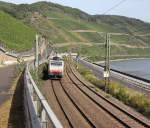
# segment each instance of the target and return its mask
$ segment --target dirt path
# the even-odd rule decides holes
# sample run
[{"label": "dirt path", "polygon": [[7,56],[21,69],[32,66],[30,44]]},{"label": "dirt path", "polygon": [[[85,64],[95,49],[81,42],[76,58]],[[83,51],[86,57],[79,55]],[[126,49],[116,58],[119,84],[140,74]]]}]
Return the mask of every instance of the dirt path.
[{"label": "dirt path", "polygon": [[9,97],[10,92],[8,92],[11,87],[13,79],[14,79],[15,75],[14,71],[15,73],[15,65],[10,65],[12,66],[8,66],[6,67],[0,68],[0,105],[8,99]]},{"label": "dirt path", "polygon": [[[3,102],[0,106],[0,128],[24,128],[25,126],[24,124],[25,120],[24,122],[25,117],[24,119],[23,100],[23,92],[24,88],[23,79],[24,78],[22,73],[18,74],[20,75],[14,76],[12,77],[16,77],[11,81],[9,85],[12,85],[10,87],[8,86],[9,89],[8,90],[6,88],[6,94],[2,96],[5,98],[5,102],[4,100]],[[7,100],[6,98],[5,96],[7,96]],[[8,77],[9,79],[9,76]]]}]

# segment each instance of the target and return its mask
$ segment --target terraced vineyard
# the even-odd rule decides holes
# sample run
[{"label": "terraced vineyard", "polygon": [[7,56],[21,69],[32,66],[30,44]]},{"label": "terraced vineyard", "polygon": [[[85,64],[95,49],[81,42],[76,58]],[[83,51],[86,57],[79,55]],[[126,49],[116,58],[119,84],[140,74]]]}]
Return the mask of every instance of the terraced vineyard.
[{"label": "terraced vineyard", "polygon": [[[31,47],[34,39],[35,33],[34,28],[37,33],[41,33],[48,38],[51,44],[58,44],[59,47],[59,51],[65,51],[71,50],[79,53],[93,60],[98,60],[103,59],[104,55],[104,47],[105,39],[105,35],[100,35],[89,31],[97,31],[107,33],[105,32],[112,33],[127,33],[130,35],[116,36],[111,36],[110,40],[111,42],[111,58],[113,59],[117,58],[150,57],[150,52],[149,54],[150,46],[150,36],[145,34],[150,33],[150,24],[137,19],[129,18],[120,16],[98,15],[90,15],[80,10],[48,2],[39,2],[31,4],[24,4],[18,5],[1,2],[0,4],[1,15],[5,15],[1,24],[4,26],[1,29],[1,33],[12,33],[10,34],[1,34],[0,38],[1,42],[5,44],[10,48],[18,50],[24,50]],[[88,31],[90,32],[81,32],[83,33],[71,32],[74,30],[79,30]],[[146,36],[141,36],[139,37],[134,34],[143,34]],[[64,44],[68,44],[64,46],[59,44]],[[7,20],[5,19],[9,19],[9,25]],[[55,50],[58,50],[57,46]],[[5,26],[9,26],[8,28]]]},{"label": "terraced vineyard", "polygon": [[8,14],[1,11],[0,12],[0,43],[5,45],[8,48],[20,51],[22,51],[27,50],[32,48],[35,37],[35,32],[36,34],[35,30],[25,25],[20,21],[14,18]]}]

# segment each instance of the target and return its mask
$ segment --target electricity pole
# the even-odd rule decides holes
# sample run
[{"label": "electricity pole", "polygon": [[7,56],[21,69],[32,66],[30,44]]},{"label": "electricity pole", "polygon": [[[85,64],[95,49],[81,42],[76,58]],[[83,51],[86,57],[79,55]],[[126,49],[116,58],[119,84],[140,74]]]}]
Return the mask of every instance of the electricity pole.
[{"label": "electricity pole", "polygon": [[[106,35],[105,40],[106,38],[105,43],[105,60],[104,73],[103,73],[105,80],[105,90],[107,93],[107,87],[110,83],[110,37],[111,33],[106,33],[106,34],[105,37]],[[94,32],[95,34],[95,32],[99,34],[100,35],[105,34],[104,32],[91,31]],[[71,31],[74,32],[83,32],[81,31]]]},{"label": "electricity pole", "polygon": [[109,86],[110,80],[110,34],[108,33],[106,33],[106,37],[105,50],[105,62],[104,71],[105,85],[105,92],[107,92],[107,86]]},{"label": "electricity pole", "polygon": [[39,36],[37,34],[36,36],[36,47],[35,51],[36,49],[35,54],[35,67],[38,67],[39,63],[39,57],[38,59],[39,51],[39,42],[38,44],[39,40]]}]

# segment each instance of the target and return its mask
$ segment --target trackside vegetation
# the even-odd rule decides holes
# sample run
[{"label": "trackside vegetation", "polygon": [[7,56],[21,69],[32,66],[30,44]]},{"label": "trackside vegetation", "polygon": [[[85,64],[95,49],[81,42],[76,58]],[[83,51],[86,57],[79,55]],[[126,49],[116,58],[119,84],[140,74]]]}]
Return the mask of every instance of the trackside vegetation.
[{"label": "trackside vegetation", "polygon": [[[121,85],[120,84],[115,82],[111,82],[109,86],[106,88],[108,89],[107,92],[114,97],[121,101],[127,105],[132,107],[137,111],[143,114],[145,117],[150,118],[150,96],[142,94],[142,93],[136,91]],[[78,66],[78,70],[80,74],[84,76],[84,78],[93,84],[98,88],[104,90],[105,88],[104,80],[100,79],[99,79],[94,75],[92,71],[80,64]]]},{"label": "trackside vegetation", "polygon": [[33,68],[30,72],[32,76],[32,77],[36,83],[36,84],[40,90],[42,86],[43,85],[45,80],[47,80],[47,63],[43,63],[45,64],[41,64],[38,68],[38,70],[36,67],[35,71]]}]

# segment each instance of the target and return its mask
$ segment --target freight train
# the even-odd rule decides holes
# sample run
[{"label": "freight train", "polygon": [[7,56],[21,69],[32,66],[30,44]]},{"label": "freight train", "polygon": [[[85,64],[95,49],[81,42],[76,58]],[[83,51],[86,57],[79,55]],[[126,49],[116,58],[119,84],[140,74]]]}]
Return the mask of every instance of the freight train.
[{"label": "freight train", "polygon": [[48,69],[48,78],[53,79],[61,79],[63,77],[64,71],[64,61],[59,57],[56,56],[54,57],[53,58],[49,60]]}]

